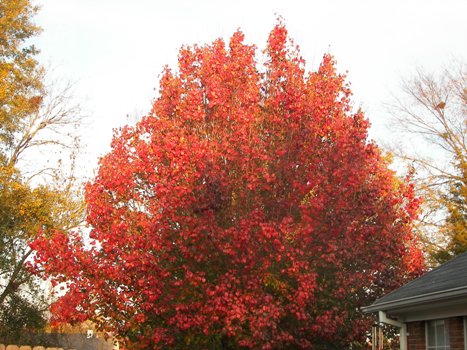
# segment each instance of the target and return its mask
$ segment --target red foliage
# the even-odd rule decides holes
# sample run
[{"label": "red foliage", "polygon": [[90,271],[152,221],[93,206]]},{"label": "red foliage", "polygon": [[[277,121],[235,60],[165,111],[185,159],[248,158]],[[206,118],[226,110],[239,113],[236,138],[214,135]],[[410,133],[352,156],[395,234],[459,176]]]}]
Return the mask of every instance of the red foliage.
[{"label": "red foliage", "polygon": [[68,291],[54,306],[56,321],[77,321],[88,318],[145,349],[171,348],[175,349],[238,348],[273,349],[313,348],[340,349],[351,341],[361,340],[370,322],[358,309],[419,273],[423,264],[412,234],[412,220],[416,214],[418,202],[408,181],[397,179],[375,144],[367,140],[368,123],[361,111],[353,112],[345,77],[336,73],[333,57],[325,55],[318,71],[305,74],[303,59],[288,40],[286,28],[280,23],[270,32],[263,70],[258,69],[255,47],[244,44],[241,31],[233,35],[227,48],[221,39],[208,46],[185,47],[180,51],[178,74],[166,68],[160,83],[160,94],[150,114],[133,127],[124,127],[114,136],[111,152],[101,159],[98,177],[85,188],[92,245],[83,244],[78,236],[68,237],[62,234],[37,240],[33,245],[38,250],[36,259],[56,282],[68,281]]}]

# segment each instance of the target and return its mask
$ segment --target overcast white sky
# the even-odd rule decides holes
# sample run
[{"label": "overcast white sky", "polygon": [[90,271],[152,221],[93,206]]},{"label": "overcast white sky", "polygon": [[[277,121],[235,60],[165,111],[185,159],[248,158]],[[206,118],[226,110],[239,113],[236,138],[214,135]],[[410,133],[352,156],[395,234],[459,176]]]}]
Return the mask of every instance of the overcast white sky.
[{"label": "overcast white sky", "polygon": [[400,78],[414,72],[418,65],[433,71],[455,58],[467,60],[467,0],[394,0],[390,1],[368,0],[311,0],[307,1],[287,0],[239,0],[235,1],[211,0],[38,0],[42,8],[35,21],[44,29],[36,43],[41,52],[40,60],[55,67],[55,75],[67,77],[76,82],[76,96],[87,112],[90,124],[84,132],[83,143],[88,146],[86,158],[90,169],[95,167],[98,157],[108,151],[113,129],[128,122],[127,115],[133,116],[145,114],[149,110],[158,85],[158,77],[165,64],[175,67],[179,48],[184,44],[207,43],[219,37],[227,39],[239,27],[245,33],[247,42],[255,44],[262,49],[278,15],[284,18],[290,35],[300,47],[308,69],[316,68],[323,54],[328,51],[335,55],[340,71],[349,71],[349,79],[352,84],[356,104],[363,106],[372,124],[371,136],[379,140],[390,136],[391,130],[385,127],[387,117],[382,105],[390,91],[396,92]]}]

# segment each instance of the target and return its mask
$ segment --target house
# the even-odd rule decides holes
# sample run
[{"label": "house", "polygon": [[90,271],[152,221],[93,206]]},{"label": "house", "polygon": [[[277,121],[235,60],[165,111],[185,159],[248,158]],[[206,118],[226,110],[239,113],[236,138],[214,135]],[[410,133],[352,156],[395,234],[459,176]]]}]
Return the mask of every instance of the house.
[{"label": "house", "polygon": [[464,253],[388,294],[377,300],[371,305],[363,308],[364,313],[377,313],[379,322],[392,325],[400,329],[400,350],[467,350],[467,253]]}]

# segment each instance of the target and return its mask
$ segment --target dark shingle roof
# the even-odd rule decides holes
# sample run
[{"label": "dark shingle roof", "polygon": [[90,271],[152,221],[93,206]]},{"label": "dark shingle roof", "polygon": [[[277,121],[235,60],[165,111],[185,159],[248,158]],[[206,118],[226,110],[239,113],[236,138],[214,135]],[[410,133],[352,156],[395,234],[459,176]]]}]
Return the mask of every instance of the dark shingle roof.
[{"label": "dark shingle roof", "polygon": [[406,284],[392,292],[377,300],[368,308],[372,309],[376,306],[382,304],[386,305],[391,304],[395,304],[399,301],[405,300],[413,298],[424,297],[430,299],[430,295],[438,295],[446,291],[467,289],[467,253],[464,253],[442,265],[430,271],[424,275]]}]

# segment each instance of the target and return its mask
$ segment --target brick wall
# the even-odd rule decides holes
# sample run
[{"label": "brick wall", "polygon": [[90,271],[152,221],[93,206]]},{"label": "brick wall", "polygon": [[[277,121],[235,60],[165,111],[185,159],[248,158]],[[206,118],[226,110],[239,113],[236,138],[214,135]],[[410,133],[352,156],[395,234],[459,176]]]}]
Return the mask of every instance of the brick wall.
[{"label": "brick wall", "polygon": [[464,345],[463,322],[463,318],[461,317],[455,317],[457,318],[452,318],[448,319],[448,323],[450,339],[450,349],[453,350],[464,350]]},{"label": "brick wall", "polygon": [[[412,322],[407,324],[408,338],[408,350],[426,350],[425,337],[425,324],[424,320],[419,322]],[[449,328],[450,342],[450,350],[464,350],[463,317],[456,317],[454,318],[449,318],[447,323]]]},{"label": "brick wall", "polygon": [[412,322],[407,324],[407,328],[408,336],[407,340],[408,346],[408,350],[426,350],[425,337],[425,321],[420,321],[418,322]]}]

